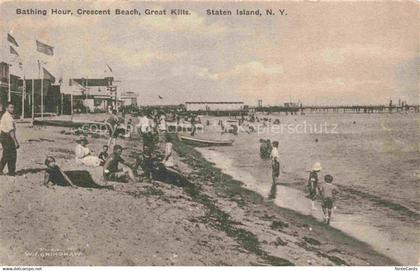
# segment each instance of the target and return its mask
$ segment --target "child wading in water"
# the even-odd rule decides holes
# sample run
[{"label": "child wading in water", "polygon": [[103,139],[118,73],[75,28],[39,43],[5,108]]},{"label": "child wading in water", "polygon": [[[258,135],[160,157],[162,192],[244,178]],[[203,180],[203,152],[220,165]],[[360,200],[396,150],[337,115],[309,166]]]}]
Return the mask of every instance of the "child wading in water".
[{"label": "child wading in water", "polygon": [[280,172],[280,166],[278,148],[279,143],[278,141],[274,141],[272,144],[272,148],[273,147],[271,151],[270,157],[272,161],[272,180],[274,185],[277,184],[277,180],[279,176]]},{"label": "child wading in water", "polygon": [[312,203],[312,209],[315,210],[316,210],[315,204],[315,200],[317,195],[317,190],[319,189],[318,184],[318,175],[319,173],[322,169],[321,164],[318,162],[314,164],[311,171],[309,175],[308,181],[309,197],[311,199]]},{"label": "child wading in water", "polygon": [[333,178],[331,175],[326,175],[324,178],[325,182],[320,185],[320,192],[322,200],[322,208],[324,215],[324,220],[328,225],[330,222],[335,194],[339,192],[336,186],[332,184]]}]

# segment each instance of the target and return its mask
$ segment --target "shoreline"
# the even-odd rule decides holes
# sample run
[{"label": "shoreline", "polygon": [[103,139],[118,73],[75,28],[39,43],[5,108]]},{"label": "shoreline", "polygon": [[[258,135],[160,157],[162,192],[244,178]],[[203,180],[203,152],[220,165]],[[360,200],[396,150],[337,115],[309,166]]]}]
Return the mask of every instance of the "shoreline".
[{"label": "shoreline", "polygon": [[[362,223],[363,218],[352,215],[337,214],[331,223],[330,227],[369,245],[374,250],[402,264],[405,260],[399,252],[401,247],[394,248],[391,237],[383,233],[379,230],[374,228],[370,224]],[[281,208],[289,210],[298,214],[310,217],[319,223],[322,223],[322,215],[321,206],[317,203],[317,210],[311,210],[310,200],[306,198],[303,192],[292,187],[288,187],[286,183],[277,185],[277,197],[273,200],[273,204]],[[265,191],[261,184],[256,181],[254,177],[245,172],[237,168],[231,163],[223,159],[223,155],[216,151],[205,148],[200,148],[196,150],[208,161],[214,164],[215,167],[231,178],[241,183],[245,188],[257,193],[262,197],[267,197],[269,191]],[[405,263],[408,264],[416,264],[414,263]]]},{"label": "shoreline", "polygon": [[[233,186],[236,192],[242,194],[246,194],[253,199],[254,203],[263,205],[265,207],[273,208],[278,213],[290,219],[300,221],[297,223],[302,223],[311,231],[313,231],[315,227],[321,228],[324,234],[327,232],[336,238],[346,240],[345,244],[351,243],[357,247],[356,249],[369,250],[369,252],[364,255],[369,255],[376,261],[378,257],[382,259],[373,265],[397,265],[402,264],[377,251],[370,245],[338,229],[327,226],[310,215],[305,214],[286,208],[275,205],[270,200],[266,200],[261,194],[251,189],[246,188],[243,183],[226,173],[213,162],[207,160],[200,151],[179,141],[177,138],[172,139],[176,151],[179,152],[181,147],[176,145],[181,144],[182,148],[186,148],[187,150],[185,155],[189,155],[193,156],[193,164],[195,164],[201,159],[200,163],[204,163],[204,171],[210,170],[217,172],[214,174],[219,174],[223,182],[231,182],[226,186]],[[341,261],[336,258],[333,258],[339,266],[342,264],[346,265],[346,261]],[[241,201],[236,200],[239,205]],[[214,181],[211,184],[216,185]],[[178,141],[177,143],[173,141]]]}]

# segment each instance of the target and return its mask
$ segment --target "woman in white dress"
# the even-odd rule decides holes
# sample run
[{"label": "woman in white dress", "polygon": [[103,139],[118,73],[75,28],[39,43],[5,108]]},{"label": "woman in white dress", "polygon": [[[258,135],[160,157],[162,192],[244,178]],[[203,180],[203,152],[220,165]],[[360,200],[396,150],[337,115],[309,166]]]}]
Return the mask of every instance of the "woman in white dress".
[{"label": "woman in white dress", "polygon": [[167,128],[166,121],[166,117],[163,113],[160,117],[159,130],[163,132],[166,132]]},{"label": "woman in white dress", "polygon": [[96,167],[100,165],[101,161],[97,156],[95,156],[91,155],[91,152],[87,146],[88,142],[87,138],[83,138],[76,141],[78,144],[77,143],[75,150],[76,158],[76,163],[78,164],[82,164],[86,166],[92,167]]}]

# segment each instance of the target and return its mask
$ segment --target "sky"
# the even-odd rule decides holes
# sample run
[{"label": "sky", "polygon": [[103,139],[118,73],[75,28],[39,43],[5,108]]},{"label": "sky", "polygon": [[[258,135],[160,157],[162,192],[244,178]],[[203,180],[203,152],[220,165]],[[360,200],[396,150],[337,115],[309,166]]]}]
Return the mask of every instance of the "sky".
[{"label": "sky", "polygon": [[[388,104],[389,99],[402,99],[419,105],[419,28],[419,5],[413,1],[353,2],[312,1],[278,2],[229,2],[134,2],[124,1],[66,2],[32,2],[0,0],[1,59],[10,60],[6,38],[7,33],[11,33],[19,43],[18,51],[24,64],[26,77],[38,76],[37,58],[48,63],[44,66],[58,78],[114,76],[118,80],[119,90],[138,92],[140,104],[178,104],[187,101],[243,101],[250,105],[256,105],[259,98],[267,105],[275,105],[290,101],[321,105],[332,104]],[[48,9],[55,8],[71,9],[75,12],[78,8],[93,9],[157,9],[186,8],[192,13],[188,16],[64,16],[16,15],[16,8]],[[207,16],[206,9],[221,9],[227,10],[246,9],[286,9],[287,16]],[[55,47],[54,57],[43,56],[36,52],[35,39]],[[112,74],[106,67],[106,63],[113,69]]]}]

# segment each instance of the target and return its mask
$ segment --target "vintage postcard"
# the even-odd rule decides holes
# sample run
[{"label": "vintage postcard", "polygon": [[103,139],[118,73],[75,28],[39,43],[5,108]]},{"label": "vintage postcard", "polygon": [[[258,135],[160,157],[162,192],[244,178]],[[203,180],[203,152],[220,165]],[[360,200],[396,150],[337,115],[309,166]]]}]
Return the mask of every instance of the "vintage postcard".
[{"label": "vintage postcard", "polygon": [[419,72],[420,64],[419,3],[415,1],[110,1],[44,1],[0,0],[1,57],[0,62],[0,192],[0,265],[17,270],[22,266],[60,266],[259,266],[347,266],[352,269],[358,266],[388,266],[389,270],[417,270],[420,260],[420,152],[419,135],[420,127]]}]

